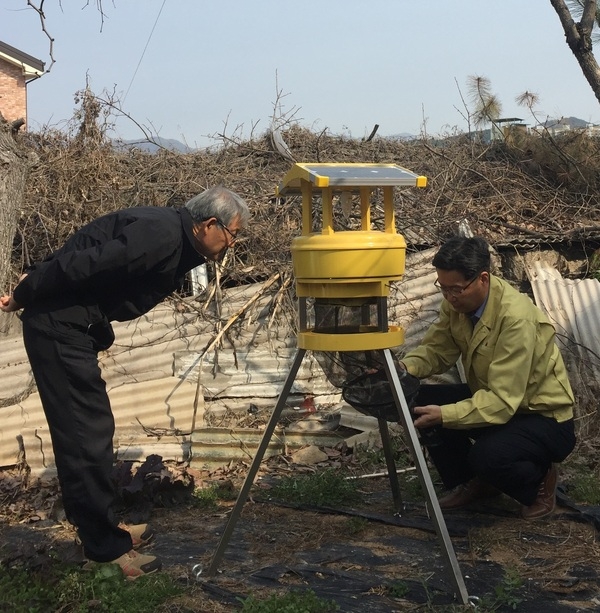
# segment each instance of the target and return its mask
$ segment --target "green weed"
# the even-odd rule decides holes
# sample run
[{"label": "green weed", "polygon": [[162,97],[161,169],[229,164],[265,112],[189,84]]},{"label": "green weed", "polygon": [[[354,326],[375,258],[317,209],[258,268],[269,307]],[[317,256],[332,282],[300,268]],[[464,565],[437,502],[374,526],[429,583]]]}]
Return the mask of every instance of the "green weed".
[{"label": "green weed", "polygon": [[218,505],[219,500],[223,500],[227,501],[236,499],[238,492],[232,487],[229,481],[223,484],[215,483],[202,488],[197,488],[193,491],[192,498],[195,506],[208,510],[215,509]]},{"label": "green weed", "polygon": [[[379,446],[378,447],[359,445],[354,452],[354,459],[364,470],[369,471],[376,467],[385,466],[386,462],[383,447]],[[397,468],[403,468],[411,465],[411,457],[403,437],[402,433],[390,436],[392,454]]]},{"label": "green weed", "polygon": [[213,486],[210,487],[194,489],[192,496],[194,506],[207,510],[214,509],[218,506],[218,501],[219,499],[217,487]]},{"label": "green weed", "polygon": [[356,535],[362,533],[369,525],[369,521],[362,517],[355,516],[348,519],[346,525],[346,533],[352,535]]},{"label": "green weed", "polygon": [[600,280],[600,250],[596,250],[589,259],[588,264],[588,276],[593,279]]},{"label": "green weed", "polygon": [[347,503],[356,502],[361,498],[355,480],[346,480],[344,474],[332,469],[328,469],[321,472],[309,475],[291,476],[284,477],[271,491],[272,496],[285,501],[317,506],[336,506]]},{"label": "green weed", "polygon": [[494,587],[494,596],[486,596],[481,600],[480,609],[484,611],[494,612],[507,607],[516,611],[523,600],[519,593],[523,585],[523,581],[517,570],[508,568],[504,572],[504,576],[502,582]]},{"label": "green weed", "polygon": [[138,578],[135,582],[130,582],[125,579],[120,568],[115,565],[103,565],[91,572],[57,565],[42,572],[26,571],[22,569],[10,569],[0,565],[0,610],[15,613],[46,613],[50,611],[60,611],[64,613],[85,613],[89,612],[116,613],[143,613],[154,610],[157,606],[181,592],[168,576],[160,573]]},{"label": "green weed", "polygon": [[425,496],[420,480],[416,472],[411,473],[407,473],[403,476],[401,485],[403,493],[405,493],[408,500],[423,500]]},{"label": "green weed", "polygon": [[399,581],[386,586],[386,591],[388,595],[394,598],[401,598],[405,597],[409,590],[409,586],[405,582]]},{"label": "green weed", "polygon": [[569,494],[574,500],[580,503],[595,505],[600,505],[600,486],[598,476],[594,473],[588,473],[582,474],[578,474],[572,478],[572,482],[569,486]]},{"label": "green weed", "polygon": [[283,595],[274,595],[262,600],[258,600],[251,596],[243,601],[242,613],[332,613],[339,610],[339,606],[333,601],[325,600],[318,597],[310,590],[302,592],[291,591]]}]

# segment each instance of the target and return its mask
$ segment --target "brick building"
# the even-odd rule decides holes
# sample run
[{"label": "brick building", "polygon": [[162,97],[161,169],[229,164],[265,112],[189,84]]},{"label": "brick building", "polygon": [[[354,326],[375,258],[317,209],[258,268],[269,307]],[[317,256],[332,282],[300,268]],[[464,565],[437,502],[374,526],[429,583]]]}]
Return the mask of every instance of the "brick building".
[{"label": "brick building", "polygon": [[5,43],[0,40],[0,112],[5,119],[10,122],[21,118],[27,121],[27,83],[41,76],[44,72],[44,63],[37,59]]}]

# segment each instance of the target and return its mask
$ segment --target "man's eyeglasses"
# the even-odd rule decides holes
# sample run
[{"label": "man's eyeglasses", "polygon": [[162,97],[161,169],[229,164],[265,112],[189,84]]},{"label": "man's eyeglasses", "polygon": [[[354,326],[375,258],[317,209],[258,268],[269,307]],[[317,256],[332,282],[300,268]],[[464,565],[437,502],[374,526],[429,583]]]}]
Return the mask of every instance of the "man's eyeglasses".
[{"label": "man's eyeglasses", "polygon": [[217,223],[228,233],[231,239],[231,242],[235,242],[237,240],[238,236],[238,232],[232,232],[223,222],[218,219],[216,219]]},{"label": "man's eyeglasses", "polygon": [[462,294],[475,280],[479,278],[479,274],[471,280],[466,286],[462,287],[445,287],[439,284],[438,279],[434,283],[435,287],[445,296],[450,296],[456,298]]}]

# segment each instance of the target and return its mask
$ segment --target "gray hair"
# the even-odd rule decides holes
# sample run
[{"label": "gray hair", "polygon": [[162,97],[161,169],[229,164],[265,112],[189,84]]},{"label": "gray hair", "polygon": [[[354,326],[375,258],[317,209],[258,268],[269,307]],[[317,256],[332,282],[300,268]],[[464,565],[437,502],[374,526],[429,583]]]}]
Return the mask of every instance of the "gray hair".
[{"label": "gray hair", "polygon": [[208,189],[190,199],[185,205],[189,211],[194,222],[197,223],[214,217],[226,225],[230,224],[238,215],[242,226],[246,225],[249,219],[250,215],[249,209],[245,201],[237,194],[221,186],[217,186]]}]

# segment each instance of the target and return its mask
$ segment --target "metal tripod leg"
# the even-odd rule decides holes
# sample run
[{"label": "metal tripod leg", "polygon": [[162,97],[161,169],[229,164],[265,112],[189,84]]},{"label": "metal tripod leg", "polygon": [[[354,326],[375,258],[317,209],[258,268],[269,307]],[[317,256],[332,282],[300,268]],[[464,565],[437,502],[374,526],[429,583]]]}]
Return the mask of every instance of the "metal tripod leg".
[{"label": "metal tripod leg", "polygon": [[211,562],[205,574],[208,578],[214,576],[239,518],[265,453],[280,417],[286,400],[288,396],[306,351],[305,349],[298,349],[288,375],[266,428],[245,480],[238,496]]},{"label": "metal tripod leg", "polygon": [[378,421],[379,429],[387,468],[394,505],[394,509],[396,513],[400,513],[404,510],[396,467],[393,454],[387,421],[379,417]]},{"label": "metal tripod leg", "polygon": [[464,581],[434,488],[410,413],[392,356],[390,349],[383,349],[383,353],[385,371],[399,412],[401,423],[408,435],[408,442],[426,498],[427,508],[431,511],[433,521],[447,567],[451,572],[454,585],[463,604],[469,604],[468,593]]}]

